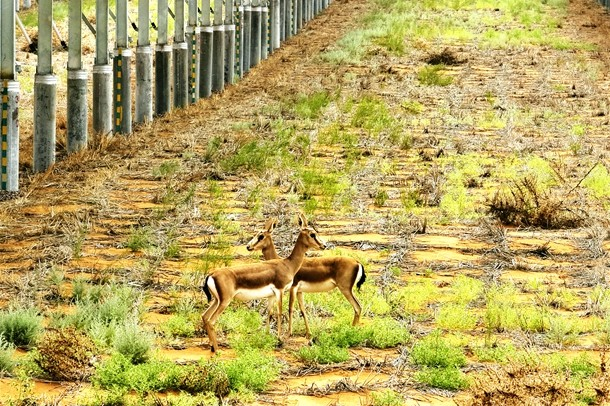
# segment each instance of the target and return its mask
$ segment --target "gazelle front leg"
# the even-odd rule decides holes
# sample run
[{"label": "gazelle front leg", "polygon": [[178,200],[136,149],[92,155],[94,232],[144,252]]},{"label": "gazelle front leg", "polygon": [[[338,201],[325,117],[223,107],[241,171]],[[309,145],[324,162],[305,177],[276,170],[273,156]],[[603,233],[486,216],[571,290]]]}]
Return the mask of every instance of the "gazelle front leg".
[{"label": "gazelle front leg", "polygon": [[281,331],[282,327],[282,311],[283,291],[279,288],[277,295],[276,293],[277,299],[277,323],[278,339],[281,340],[282,338]]},{"label": "gazelle front leg", "polygon": [[302,317],[303,317],[304,322],[306,331],[306,338],[310,339],[311,337],[310,329],[306,315],[304,302],[303,298],[303,294],[300,290],[297,293],[297,298]]}]

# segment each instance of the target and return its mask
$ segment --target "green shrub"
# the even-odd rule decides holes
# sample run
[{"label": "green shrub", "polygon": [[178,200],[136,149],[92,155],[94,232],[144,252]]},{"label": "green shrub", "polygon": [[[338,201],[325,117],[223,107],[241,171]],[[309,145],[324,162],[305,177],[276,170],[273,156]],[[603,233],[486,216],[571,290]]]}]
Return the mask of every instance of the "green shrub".
[{"label": "green shrub", "polygon": [[453,83],[453,77],[443,74],[442,72],[445,68],[445,66],[441,64],[437,65],[426,65],[419,70],[417,76],[418,81],[423,85],[428,86],[447,86]]},{"label": "green shrub", "polygon": [[94,367],[93,363],[98,353],[97,349],[92,339],[82,332],[72,329],[48,330],[37,347],[37,353],[34,359],[37,364],[47,377],[54,380],[75,381],[80,381],[86,379],[93,373]]},{"label": "green shrub", "polygon": [[474,352],[480,362],[486,362],[505,363],[509,361],[514,358],[516,351],[515,347],[511,344],[504,345],[494,345],[490,346],[478,347],[474,348]]},{"label": "green shrub", "polygon": [[401,394],[395,391],[388,389],[378,392],[372,392],[371,395],[372,399],[371,406],[401,406],[405,404],[405,400]]},{"label": "green shrub", "polygon": [[378,348],[382,349],[389,348],[408,343],[410,340],[410,334],[408,329],[401,323],[391,318],[384,317],[386,318],[377,318],[372,323],[360,328],[363,330],[362,335],[367,346],[374,348]]},{"label": "green shrub", "polygon": [[13,344],[8,342],[1,334],[0,337],[0,377],[6,374],[10,374],[13,370],[15,366],[15,361],[13,360],[13,356],[15,349]]},{"label": "green shrub", "polygon": [[235,333],[230,336],[229,341],[231,348],[237,351],[260,350],[272,350],[277,346],[278,342],[277,336],[269,332],[268,329],[260,329],[257,331],[253,331],[241,333]]},{"label": "green shrub", "polygon": [[329,344],[319,345],[315,344],[311,346],[301,348],[297,353],[297,357],[303,362],[311,364],[326,364],[343,362],[349,360],[349,352],[347,348]]},{"label": "green shrub", "polygon": [[308,119],[315,119],[319,117],[322,111],[330,102],[330,94],[326,91],[319,91],[321,92],[316,92],[310,95],[304,95],[299,97],[296,102],[294,108],[296,115],[301,118]]},{"label": "green shrub", "polygon": [[258,351],[250,350],[239,354],[237,359],[221,362],[221,367],[226,373],[229,379],[231,389],[236,390],[241,390],[245,389],[257,392],[265,390],[270,382],[278,378],[281,367],[275,356],[267,355]]},{"label": "green shrub", "polygon": [[426,367],[415,374],[415,380],[431,387],[449,390],[460,390],[468,387],[468,382],[466,376],[456,367],[444,367],[440,368]]},{"label": "green shrub", "polygon": [[441,337],[440,332],[435,331],[416,343],[412,349],[411,356],[414,363],[421,366],[441,368],[456,367],[461,367],[466,365],[466,358],[463,352],[460,348],[450,345]]},{"label": "green shrub", "polygon": [[390,113],[388,108],[384,100],[375,98],[370,96],[365,96],[357,103],[355,111],[351,120],[351,125],[357,128],[361,128],[367,131],[372,135],[377,135],[382,131],[387,131],[395,126],[395,120]]},{"label": "green shrub", "polygon": [[154,391],[164,391],[174,389],[178,389],[181,376],[181,367],[170,361],[151,360],[141,364],[136,365],[132,364],[130,359],[116,352],[109,358],[103,361],[97,368],[91,380],[94,386],[104,389],[115,390],[123,389],[128,390],[134,390],[138,392],[143,393]]},{"label": "green shrub", "polygon": [[365,341],[365,334],[364,330],[357,326],[353,326],[342,321],[334,324],[330,331],[319,333],[314,341],[321,346],[326,347],[333,347],[348,348],[360,345]]},{"label": "green shrub", "polygon": [[129,249],[134,252],[143,250],[152,246],[152,230],[148,227],[142,227],[138,228],[132,228],[129,236],[127,240],[123,245],[124,247]]},{"label": "green shrub", "polygon": [[452,296],[451,300],[463,304],[467,304],[479,298],[483,291],[483,281],[460,274],[453,280],[451,287]]},{"label": "green shrub", "polygon": [[194,336],[195,332],[195,324],[192,319],[192,318],[182,314],[178,314],[172,316],[164,323],[160,327],[161,331],[163,331],[164,335],[168,337],[182,337],[189,338]]},{"label": "green shrub", "polygon": [[0,333],[6,341],[18,347],[26,347],[34,344],[42,328],[42,318],[34,308],[28,309],[16,309],[5,311],[0,314]]},{"label": "green shrub", "polygon": [[116,331],[116,335],[114,339],[114,349],[128,359],[134,364],[140,364],[146,362],[149,358],[153,340],[148,333],[144,332],[136,322],[128,322],[128,323],[120,327]]},{"label": "green shrub", "polygon": [[436,317],[436,323],[438,327],[450,330],[471,330],[477,325],[478,317],[473,312],[473,310],[464,305],[448,303],[441,307],[437,316]]}]

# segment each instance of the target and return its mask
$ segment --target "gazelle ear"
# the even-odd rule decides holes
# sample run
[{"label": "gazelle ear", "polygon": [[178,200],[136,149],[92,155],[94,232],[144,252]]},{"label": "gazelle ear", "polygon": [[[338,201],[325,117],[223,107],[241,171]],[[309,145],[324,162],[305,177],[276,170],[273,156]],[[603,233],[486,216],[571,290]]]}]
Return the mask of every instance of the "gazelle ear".
[{"label": "gazelle ear", "polygon": [[270,233],[273,231],[277,223],[277,219],[275,218],[269,218],[265,224],[265,231],[269,232]]},{"label": "gazelle ear", "polygon": [[303,213],[299,211],[298,216],[299,222],[299,226],[303,229],[308,227],[308,224],[306,219]]}]

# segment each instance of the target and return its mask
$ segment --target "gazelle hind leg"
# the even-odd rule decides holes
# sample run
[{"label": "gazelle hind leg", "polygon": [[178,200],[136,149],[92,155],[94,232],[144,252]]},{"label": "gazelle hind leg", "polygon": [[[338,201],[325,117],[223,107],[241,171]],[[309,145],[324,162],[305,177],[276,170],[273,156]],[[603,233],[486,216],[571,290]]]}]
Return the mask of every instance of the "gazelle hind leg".
[{"label": "gazelle hind leg", "polygon": [[208,319],[204,319],[204,325],[208,334],[209,339],[210,343],[211,351],[214,352],[218,349],[218,346],[216,334],[214,326],[220,314],[224,311],[231,301],[230,299],[226,300],[220,301],[218,305],[215,310]]},{"label": "gazelle hind leg", "polygon": [[361,306],[359,302],[353,294],[352,290],[343,288],[345,289],[338,288],[352,306],[354,310],[354,316],[352,324],[354,326],[358,325],[359,323],[361,312]]}]

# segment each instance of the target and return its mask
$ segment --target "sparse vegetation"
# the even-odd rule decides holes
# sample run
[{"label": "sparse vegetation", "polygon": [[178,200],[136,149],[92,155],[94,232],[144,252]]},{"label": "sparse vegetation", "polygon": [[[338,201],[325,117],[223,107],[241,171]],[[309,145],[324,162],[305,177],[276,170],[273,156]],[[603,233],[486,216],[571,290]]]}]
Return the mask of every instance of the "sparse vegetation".
[{"label": "sparse vegetation", "polygon": [[[319,23],[266,62],[267,67],[248,76],[248,83],[137,128],[130,137],[94,137],[90,148],[74,156],[65,152],[65,107],[58,106],[58,163],[44,175],[31,173],[31,109],[36,57],[20,61],[21,192],[0,203],[0,289],[5,310],[0,313],[0,374],[19,390],[18,398],[5,401],[12,405],[52,404],[188,406],[287,402],[285,394],[304,396],[336,395],[336,403],[357,402],[375,406],[403,404],[417,390],[441,396],[460,390],[456,400],[466,404],[608,404],[610,396],[606,348],[610,343],[610,279],[608,271],[610,195],[605,128],[609,113],[602,39],[610,24],[598,8],[564,0],[479,0],[369,1],[334,5]],[[279,218],[275,244],[281,257],[288,255],[295,226],[290,217],[298,209],[308,213],[330,248],[310,256],[350,256],[364,263],[368,278],[356,295],[362,306],[361,323],[352,327],[353,310],[340,291],[303,295],[313,335],[308,343],[302,318],[295,312],[293,337],[276,338],[277,319],[266,325],[266,300],[231,304],[217,322],[220,347],[213,358],[201,357],[207,338],[200,316],[206,303],[200,288],[205,277],[219,267],[260,261],[243,247],[256,226],[270,216]],[[92,381],[83,399],[36,397],[40,379]],[[68,3],[54,1],[54,18],[63,32]],[[35,11],[20,14],[29,30],[35,31]],[[92,22],[95,0],[84,1],[84,12]],[[62,84],[67,71],[55,67]],[[331,373],[341,378],[324,385]],[[60,63],[66,52],[53,52]],[[92,45],[82,56],[92,59]],[[309,386],[293,384],[297,376]]]}]

